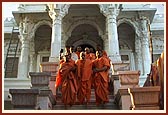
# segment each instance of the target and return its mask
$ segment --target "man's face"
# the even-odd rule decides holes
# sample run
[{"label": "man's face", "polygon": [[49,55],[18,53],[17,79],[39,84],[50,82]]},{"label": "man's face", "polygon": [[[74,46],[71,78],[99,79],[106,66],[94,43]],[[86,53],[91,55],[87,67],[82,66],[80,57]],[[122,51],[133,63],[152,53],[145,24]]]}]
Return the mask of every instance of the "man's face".
[{"label": "man's face", "polygon": [[81,52],[82,50],[82,48],[81,47],[77,47],[77,51]]},{"label": "man's face", "polygon": [[85,51],[88,55],[90,52],[89,48],[85,48]]},{"label": "man's face", "polygon": [[68,62],[70,61],[68,60],[72,57],[69,55],[65,55],[64,58],[65,61]]}]

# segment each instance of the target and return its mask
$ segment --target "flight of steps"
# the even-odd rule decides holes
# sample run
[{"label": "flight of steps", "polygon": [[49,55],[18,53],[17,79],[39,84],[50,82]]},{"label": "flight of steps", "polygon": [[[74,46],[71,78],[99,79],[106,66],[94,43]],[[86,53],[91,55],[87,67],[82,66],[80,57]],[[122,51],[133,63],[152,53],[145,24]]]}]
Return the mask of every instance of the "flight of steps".
[{"label": "flight of steps", "polygon": [[114,98],[113,94],[109,94],[109,103],[104,104],[104,106],[102,105],[96,106],[95,97],[94,89],[92,89],[91,92],[91,98],[90,102],[87,106],[85,105],[80,105],[78,101],[78,99],[75,104],[70,107],[71,106],[67,106],[67,108],[64,107],[64,105],[61,101],[61,96],[57,98],[57,101],[55,106],[54,104],[53,110],[119,110],[118,106],[114,103]]}]

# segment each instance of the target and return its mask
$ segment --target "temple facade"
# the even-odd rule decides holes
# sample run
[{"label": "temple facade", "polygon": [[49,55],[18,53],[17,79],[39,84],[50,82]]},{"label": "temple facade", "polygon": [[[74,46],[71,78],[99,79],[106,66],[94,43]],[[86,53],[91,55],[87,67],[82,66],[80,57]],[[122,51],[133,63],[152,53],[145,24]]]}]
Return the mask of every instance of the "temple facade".
[{"label": "temple facade", "polygon": [[[4,22],[4,59],[4,100],[8,101],[12,98],[9,93],[9,89],[14,88],[31,88],[29,72],[40,72],[40,64],[43,62],[59,62],[59,57],[60,49],[65,49],[65,46],[74,46],[75,48],[80,45],[83,49],[86,47],[93,48],[96,52],[96,46],[99,45],[105,50],[112,61],[112,63],[129,63],[129,70],[140,70],[140,80],[139,85],[142,86],[147,76],[150,72],[151,63],[157,59],[164,50],[164,36],[165,38],[164,29],[164,14],[156,14],[157,8],[150,8],[150,4],[89,4],[19,4],[18,11],[12,11],[14,18],[7,18]],[[13,69],[12,73],[9,73],[11,65],[12,64]]]}]

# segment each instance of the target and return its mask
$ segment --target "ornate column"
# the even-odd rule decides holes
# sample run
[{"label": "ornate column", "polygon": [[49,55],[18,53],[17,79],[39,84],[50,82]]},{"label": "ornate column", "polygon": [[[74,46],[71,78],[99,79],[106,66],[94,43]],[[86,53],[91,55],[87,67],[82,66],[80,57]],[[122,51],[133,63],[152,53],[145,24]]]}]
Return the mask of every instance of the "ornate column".
[{"label": "ornate column", "polygon": [[30,59],[29,72],[35,72],[36,59],[35,48],[35,43],[33,39],[31,42],[30,40],[30,47],[31,45],[30,50]]},{"label": "ornate column", "polygon": [[141,42],[139,37],[137,36],[136,35],[135,42],[135,66],[136,70],[140,70],[141,74],[143,74],[142,60],[142,56],[141,47]]},{"label": "ornate column", "polygon": [[142,49],[142,53],[143,67],[143,74],[146,75],[150,73],[151,61],[151,57],[149,47],[149,37],[147,25],[147,21],[146,17],[141,17],[141,21],[140,19],[141,23],[142,31],[141,43]]},{"label": "ornate column", "polygon": [[28,69],[29,65],[29,41],[28,34],[24,33],[23,33],[19,36],[22,44],[21,49],[21,54],[19,59],[18,72],[18,78],[24,79],[28,77],[28,71],[29,67]]},{"label": "ornate column", "polygon": [[49,7],[49,15],[51,18],[53,22],[52,27],[52,31],[51,46],[51,50],[50,57],[49,61],[52,62],[58,62],[59,60],[59,54],[61,47],[61,38],[62,28],[61,30],[62,24],[62,19],[65,15],[65,13],[61,8],[62,5],[60,4],[50,4]]},{"label": "ornate column", "polygon": [[110,5],[109,5],[107,9],[104,11],[105,17],[106,15],[107,27],[108,33],[108,37],[109,49],[108,47],[109,56],[113,62],[116,62],[121,61],[121,57],[119,53],[119,46],[118,37],[117,28],[117,24],[116,19],[119,13],[119,9],[117,9],[117,5],[116,4],[112,4]]},{"label": "ornate column", "polygon": [[19,31],[20,35],[19,36],[22,46],[21,44],[21,54],[19,59],[18,72],[18,78],[20,79],[24,79],[28,78],[29,64],[29,56],[30,46],[31,32],[30,32],[32,29],[33,25],[30,20],[28,16],[25,16],[23,13],[23,16],[22,14],[20,18]]}]

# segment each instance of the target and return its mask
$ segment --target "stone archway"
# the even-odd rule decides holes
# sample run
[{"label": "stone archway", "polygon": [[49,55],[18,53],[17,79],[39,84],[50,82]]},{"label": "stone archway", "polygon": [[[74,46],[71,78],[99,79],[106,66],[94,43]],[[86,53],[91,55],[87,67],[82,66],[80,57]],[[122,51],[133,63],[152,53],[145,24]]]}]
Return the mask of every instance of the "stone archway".
[{"label": "stone archway", "polygon": [[101,48],[104,49],[104,42],[105,38],[104,36],[106,32],[106,28],[105,23],[106,25],[106,19],[104,15],[100,12],[100,8],[99,5],[95,4],[81,4],[77,5],[75,4],[71,4],[68,8],[68,13],[63,19],[63,24],[62,28],[63,32],[63,38],[62,42],[66,44],[64,45],[72,45],[75,47],[82,45],[82,47],[89,46],[95,49],[96,51],[96,45],[98,45],[98,44],[103,47]]},{"label": "stone archway", "polygon": [[49,52],[51,45],[51,34],[52,28],[48,25],[42,25],[38,27],[35,33],[34,41],[35,43],[35,52],[47,50],[46,51],[48,50]]},{"label": "stone archway", "polygon": [[135,55],[135,32],[134,28],[129,24],[124,22],[122,23],[118,26],[118,30],[119,44],[121,59],[123,61],[129,62],[130,64],[130,68],[131,70],[135,70],[135,59],[134,61]]},{"label": "stone archway", "polygon": [[41,62],[48,62],[49,60],[51,45],[51,37],[52,29],[49,25],[43,24],[45,25],[41,25],[36,29],[34,39],[34,48],[36,56],[36,59],[34,59],[35,62],[33,63],[36,63],[36,71],[40,71],[40,67],[39,66]]},{"label": "stone archway", "polygon": [[78,46],[89,46],[93,48],[95,52],[96,48],[96,46],[99,44],[103,49],[103,41],[101,37],[99,35],[97,29],[92,26],[93,25],[86,24],[82,24],[80,25],[75,28],[74,29],[71,34],[71,38],[70,36],[66,42],[66,45],[70,46],[74,46],[76,48]]}]

